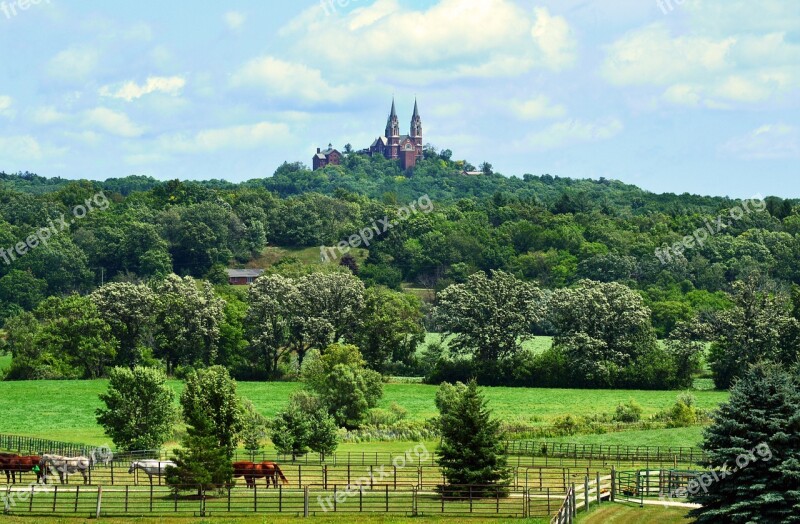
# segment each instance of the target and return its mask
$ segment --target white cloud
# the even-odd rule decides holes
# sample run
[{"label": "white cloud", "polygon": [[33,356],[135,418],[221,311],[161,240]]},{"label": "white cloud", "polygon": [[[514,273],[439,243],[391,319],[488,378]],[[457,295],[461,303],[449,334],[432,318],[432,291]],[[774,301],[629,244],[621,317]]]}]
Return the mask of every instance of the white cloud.
[{"label": "white cloud", "polygon": [[142,97],[148,94],[159,92],[174,96],[179,95],[186,83],[185,79],[179,76],[165,77],[150,76],[142,86],[133,81],[128,81],[116,87],[107,85],[100,88],[99,93],[101,96],[122,99],[129,102]]},{"label": "white cloud", "polygon": [[47,73],[52,77],[61,81],[74,82],[82,82],[88,80],[96,70],[99,60],[99,53],[94,49],[83,47],[73,47],[68,49],[61,51],[50,60],[46,67]]},{"label": "white cloud", "polygon": [[560,70],[574,64],[577,44],[572,30],[564,17],[551,16],[547,8],[534,8],[536,20],[531,30],[531,34],[542,54],[544,63],[553,70]]},{"label": "white cloud", "polygon": [[317,103],[322,102],[341,102],[350,97],[355,91],[355,87],[342,85],[333,85],[324,80],[321,71],[302,64],[289,62],[270,56],[266,56],[252,60],[239,69],[233,76],[232,85],[239,87],[253,87],[265,90],[267,96],[298,99],[305,102]]},{"label": "white cloud", "polygon": [[8,117],[13,116],[12,111],[13,99],[9,96],[4,95],[0,95],[0,116],[6,116]]},{"label": "white cloud", "polygon": [[800,129],[784,124],[771,124],[762,126],[743,136],[734,138],[722,146],[723,153],[750,160],[771,159],[781,159],[800,158]]},{"label": "white cloud", "polygon": [[[778,30],[761,34],[736,32],[729,28],[726,34],[715,27],[705,31],[695,31],[675,37],[665,25],[657,23],[627,33],[606,48],[606,58],[602,67],[603,76],[613,84],[620,86],[654,86],[662,89],[662,99],[673,104],[715,108],[730,107],[734,104],[750,104],[767,102],[789,96],[791,92],[800,88],[800,43],[789,38],[787,32]],[[703,26],[709,22],[697,22]]]},{"label": "white cloud", "polygon": [[107,108],[100,107],[87,112],[85,116],[85,120],[88,125],[96,127],[109,134],[127,138],[133,138],[141,136],[145,131],[142,127],[132,122],[125,113],[113,111]]},{"label": "white cloud", "polygon": [[18,135],[16,136],[0,136],[0,156],[4,159],[24,160],[25,161],[42,159],[43,153],[43,148],[35,138],[29,135]]},{"label": "white cloud", "polygon": [[263,122],[255,124],[205,130],[190,136],[183,134],[161,136],[158,141],[163,150],[182,153],[211,152],[227,149],[250,149],[270,146],[284,141],[291,134],[287,125],[282,123]]},{"label": "white cloud", "polygon": [[562,117],[566,115],[566,109],[563,105],[557,104],[553,104],[547,96],[540,95],[528,100],[515,100],[510,102],[508,106],[514,116],[520,119],[527,120],[553,119]]},{"label": "white cloud", "polygon": [[44,106],[36,109],[31,116],[34,123],[42,125],[49,125],[64,120],[67,116],[60,112],[53,106]]},{"label": "white cloud", "polygon": [[247,19],[246,15],[240,12],[234,11],[229,11],[224,14],[223,18],[228,28],[235,31],[240,29],[243,26]]},{"label": "white cloud", "polygon": [[554,124],[542,131],[530,134],[516,145],[520,147],[542,151],[549,150],[577,143],[594,142],[606,140],[612,138],[621,132],[624,126],[621,121],[615,118],[610,118],[593,122],[589,122],[576,119],[565,120]]},{"label": "white cloud", "polygon": [[573,32],[565,18],[551,15],[545,7],[530,12],[508,0],[441,0],[425,10],[415,10],[401,4],[396,0],[378,0],[371,4],[351,11],[314,6],[283,28],[281,34],[293,39],[300,54],[335,72],[346,66],[349,76],[355,71],[367,76],[373,76],[378,72],[406,83],[426,83],[472,77],[518,76],[536,67],[563,69],[574,62],[576,45]]}]

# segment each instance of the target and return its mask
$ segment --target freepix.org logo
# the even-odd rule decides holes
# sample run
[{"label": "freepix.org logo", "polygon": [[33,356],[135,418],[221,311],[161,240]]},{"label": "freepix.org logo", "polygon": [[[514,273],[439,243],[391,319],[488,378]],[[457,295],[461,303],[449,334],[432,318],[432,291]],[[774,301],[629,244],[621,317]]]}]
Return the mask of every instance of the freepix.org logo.
[{"label": "freepix.org logo", "polygon": [[16,16],[20,13],[26,11],[32,7],[44,3],[50,4],[52,0],[5,0],[0,3],[0,11],[5,15],[6,19],[10,19]]},{"label": "freepix.org logo", "polygon": [[[0,258],[6,265],[10,265],[19,258],[24,256],[41,245],[47,245],[51,239],[69,228],[73,221],[66,218],[65,214],[61,214],[58,218],[48,220],[47,226],[40,228],[23,240],[8,248],[0,247]],[[110,202],[102,191],[87,199],[81,204],[74,206],[72,210],[72,216],[77,220],[83,219],[91,212],[98,210],[105,210],[109,207]]]}]

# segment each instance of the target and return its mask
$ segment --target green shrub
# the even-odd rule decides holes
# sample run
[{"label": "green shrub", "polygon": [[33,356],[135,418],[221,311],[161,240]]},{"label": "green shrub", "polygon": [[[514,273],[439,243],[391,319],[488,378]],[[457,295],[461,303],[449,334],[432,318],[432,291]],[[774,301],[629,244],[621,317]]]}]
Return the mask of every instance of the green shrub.
[{"label": "green shrub", "polygon": [[636,423],[640,422],[643,410],[641,406],[632,399],[626,404],[620,404],[616,407],[616,411],[612,419],[614,422],[631,423]]}]

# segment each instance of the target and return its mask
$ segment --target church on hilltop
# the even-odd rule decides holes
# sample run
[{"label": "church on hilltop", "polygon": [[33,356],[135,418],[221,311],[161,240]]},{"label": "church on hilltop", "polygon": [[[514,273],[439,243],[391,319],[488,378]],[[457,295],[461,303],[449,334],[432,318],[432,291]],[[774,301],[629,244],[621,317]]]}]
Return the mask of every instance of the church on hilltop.
[{"label": "church on hilltop", "polygon": [[[382,155],[388,159],[398,160],[403,170],[414,168],[417,161],[423,157],[423,135],[422,124],[416,99],[410,125],[410,134],[401,136],[399,120],[396,111],[395,102],[393,98],[384,134],[376,138],[369,148],[360,151],[360,153],[372,155]],[[315,170],[330,164],[339,165],[341,158],[341,154],[329,145],[328,149],[323,151],[319,149],[313,160]]]}]

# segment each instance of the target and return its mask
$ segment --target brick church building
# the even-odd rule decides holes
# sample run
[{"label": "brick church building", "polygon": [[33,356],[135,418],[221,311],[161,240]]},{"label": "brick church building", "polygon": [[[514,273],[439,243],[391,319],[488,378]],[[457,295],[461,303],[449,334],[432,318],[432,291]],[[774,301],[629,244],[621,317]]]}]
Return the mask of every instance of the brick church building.
[{"label": "brick church building", "polygon": [[417,160],[423,157],[423,137],[422,124],[416,99],[410,126],[410,135],[401,135],[398,117],[393,99],[389,117],[384,135],[377,138],[370,147],[368,151],[370,155],[381,154],[388,159],[399,159],[402,169],[414,168]]},{"label": "brick church building", "polygon": [[[410,126],[410,134],[401,136],[399,121],[396,111],[394,98],[393,100],[384,135],[378,137],[369,148],[358,152],[372,156],[378,154],[388,159],[398,159],[403,170],[414,168],[417,161],[423,157],[423,134],[421,118],[419,114],[417,101],[415,100],[414,108]],[[319,169],[329,164],[338,165],[341,159],[341,154],[330,146],[322,152],[319,148],[313,160],[314,170]]]}]

